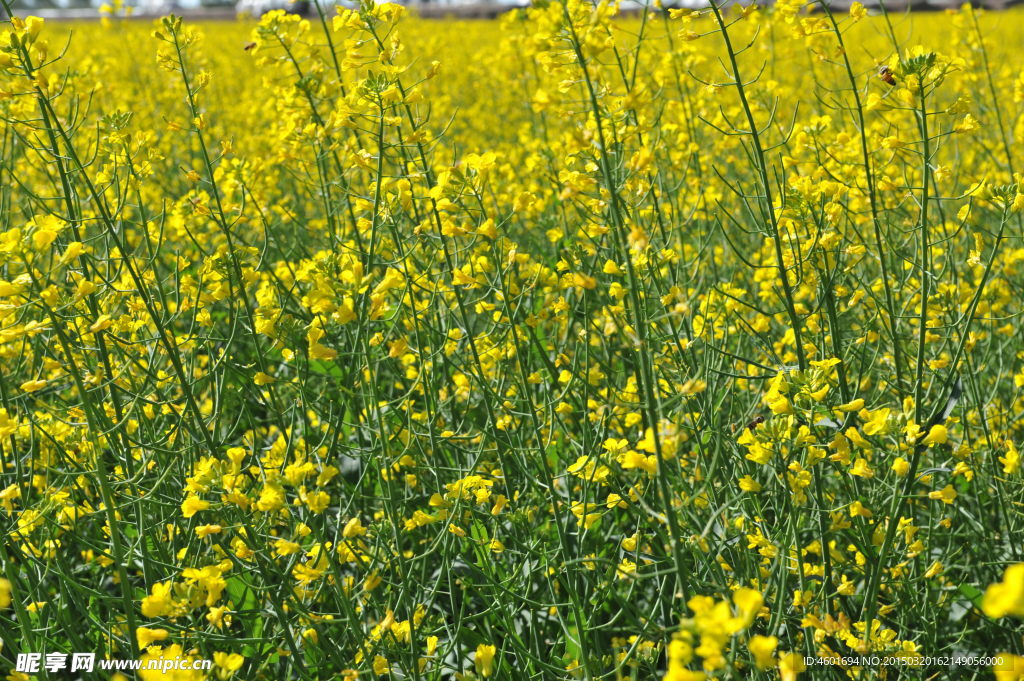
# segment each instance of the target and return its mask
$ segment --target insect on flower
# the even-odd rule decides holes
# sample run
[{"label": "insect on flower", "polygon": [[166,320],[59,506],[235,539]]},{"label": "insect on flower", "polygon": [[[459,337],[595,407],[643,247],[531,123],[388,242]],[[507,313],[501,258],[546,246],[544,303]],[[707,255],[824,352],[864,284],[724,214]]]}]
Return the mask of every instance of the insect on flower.
[{"label": "insect on flower", "polygon": [[[759,415],[744,426],[748,430],[752,432],[761,424],[765,422],[765,416]],[[731,432],[736,433],[737,424],[732,424],[731,428]]]},{"label": "insect on flower", "polygon": [[889,85],[893,86],[897,83],[894,75],[891,69],[886,65],[881,65],[878,70],[878,75],[880,79],[881,79]]},{"label": "insect on flower", "polygon": [[750,431],[754,431],[758,425],[762,424],[765,420],[764,416],[759,415],[755,418],[749,423],[747,424],[746,428],[750,430]]},{"label": "insect on flower", "polygon": [[251,51],[252,50],[257,46],[256,42],[249,42],[244,45],[243,50],[247,52]]}]

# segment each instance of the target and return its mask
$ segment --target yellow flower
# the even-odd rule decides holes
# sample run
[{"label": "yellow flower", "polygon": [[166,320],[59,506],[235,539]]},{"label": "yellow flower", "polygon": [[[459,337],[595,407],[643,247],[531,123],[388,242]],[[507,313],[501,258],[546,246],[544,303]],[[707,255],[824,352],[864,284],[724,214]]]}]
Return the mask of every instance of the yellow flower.
[{"label": "yellow flower", "polygon": [[760,483],[759,483],[750,476],[749,475],[741,477],[738,483],[739,486],[743,491],[755,493],[761,491],[762,487]]},{"label": "yellow flower", "polygon": [[309,350],[309,355],[311,359],[322,360],[333,360],[337,355],[337,351],[322,345],[319,341],[325,334],[318,317],[310,325],[307,331],[307,339]]},{"label": "yellow flower", "polygon": [[112,321],[110,315],[103,314],[99,316],[95,322],[88,327],[89,333],[98,333],[111,327],[112,325]]},{"label": "yellow flower", "polygon": [[56,239],[63,226],[59,218],[52,216],[47,216],[34,221],[34,227],[32,235],[33,245],[37,251],[42,251],[47,249]]},{"label": "yellow flower", "polygon": [[152,629],[145,627],[138,627],[136,630],[136,638],[140,649],[146,648],[154,642],[167,639],[169,635],[168,631],[164,629]]},{"label": "yellow flower", "polygon": [[874,477],[874,472],[871,468],[867,460],[863,458],[857,458],[855,461],[853,466],[850,471],[850,474],[856,476],[866,478],[870,478]]},{"label": "yellow flower", "polygon": [[779,670],[781,681],[795,681],[800,673],[807,670],[803,660],[803,656],[795,652],[791,652],[781,655],[779,661]]},{"label": "yellow flower", "polygon": [[47,380],[31,380],[25,382],[20,385],[20,389],[24,392],[30,393],[38,391],[47,385]]},{"label": "yellow flower", "polygon": [[743,627],[749,627],[760,610],[763,604],[763,598],[760,592],[754,589],[742,587],[734,592],[732,597],[739,614],[739,617]]},{"label": "yellow flower", "polygon": [[783,394],[786,387],[784,375],[780,372],[771,381],[768,392],[764,395],[764,401],[773,414],[792,414],[793,410],[788,398]]},{"label": "yellow flower", "polygon": [[844,412],[851,412],[858,411],[864,408],[865,402],[864,398],[858,398],[837,407],[838,410]]},{"label": "yellow flower", "polygon": [[980,128],[978,121],[969,113],[967,113],[962,120],[959,121],[954,127],[954,131],[963,133],[972,132]]},{"label": "yellow flower", "polygon": [[195,531],[197,535],[201,540],[211,535],[220,533],[223,529],[221,525],[215,524],[208,524],[206,525],[198,526]]},{"label": "yellow flower", "polygon": [[692,634],[687,631],[681,631],[674,635],[667,648],[668,665],[663,681],[701,681],[707,678],[703,673],[689,670],[687,666],[694,657],[694,649],[692,643]]},{"label": "yellow flower", "polygon": [[[177,644],[162,648],[157,646],[150,646],[141,657],[142,662],[141,669],[138,674],[141,681],[203,681],[207,675],[200,669],[194,669],[193,664],[195,660],[191,655],[186,655],[184,650]],[[165,660],[178,662],[182,668],[168,667],[164,670]]]},{"label": "yellow flower", "polygon": [[301,546],[298,543],[280,538],[273,543],[275,555],[283,557],[297,553],[301,550]]},{"label": "yellow flower", "polygon": [[189,519],[199,512],[208,509],[210,506],[210,502],[201,499],[197,496],[191,495],[181,503],[181,510],[184,518]]},{"label": "yellow flower", "polygon": [[957,497],[957,493],[950,483],[941,490],[936,490],[928,493],[928,498],[934,500],[939,500],[948,505],[953,503]]},{"label": "yellow flower", "polygon": [[774,665],[774,653],[778,643],[778,638],[774,636],[753,635],[748,642],[748,649],[754,657],[757,668],[762,670],[770,668]]},{"label": "yellow flower", "polygon": [[990,617],[997,618],[1008,616],[1024,617],[1024,563],[1019,563],[1010,566],[1006,569],[1001,582],[990,585],[983,596],[982,605],[983,612]]},{"label": "yellow flower", "polygon": [[261,371],[256,373],[253,380],[256,385],[260,386],[264,386],[273,383],[276,379],[268,374]]},{"label": "yellow flower", "polygon": [[996,662],[992,668],[996,681],[1020,681],[1024,680],[1024,656],[1017,656],[1007,652],[1003,652],[996,655]]},{"label": "yellow flower", "polygon": [[35,16],[29,16],[25,18],[24,23],[25,32],[29,38],[34,39],[38,36],[44,26],[45,20],[42,18]]},{"label": "yellow flower", "polygon": [[4,439],[16,432],[19,425],[17,419],[10,417],[6,408],[0,408],[0,439]]},{"label": "yellow flower", "polygon": [[[241,655],[236,653],[214,652],[213,657],[213,661],[216,666],[228,674],[224,675],[229,676],[240,669],[244,662],[245,658]],[[225,676],[218,674],[222,679]]]},{"label": "yellow flower", "polygon": [[1003,473],[1009,475],[1018,472],[1021,466],[1021,462],[1020,455],[1016,447],[1012,441],[1007,441],[1007,451],[1005,456],[1000,456],[999,460],[1003,465]]},{"label": "yellow flower", "polygon": [[928,435],[920,443],[926,445],[939,444],[945,444],[948,440],[948,435],[947,428],[941,424],[936,424],[930,428]]},{"label": "yellow flower", "polygon": [[228,559],[220,564],[208,565],[200,569],[194,568],[187,568],[182,571],[182,576],[189,581],[189,586],[193,587],[197,585],[206,592],[205,603],[207,607],[213,606],[220,598],[228,584],[222,575],[232,566]]},{"label": "yellow flower", "polygon": [[[629,559],[624,558],[619,564],[616,569],[616,577],[619,579],[629,579],[635,575],[637,568],[637,564]],[[584,565],[593,565],[592,563],[586,564]]]},{"label": "yellow flower", "polygon": [[153,584],[151,594],[143,598],[141,605],[141,611],[144,616],[148,618],[152,618],[161,617],[170,613],[174,606],[174,602],[171,596],[171,584],[167,582]]},{"label": "yellow flower", "polygon": [[642,469],[651,475],[656,475],[658,471],[658,465],[656,457],[652,455],[646,456],[634,450],[631,449],[619,454],[618,460],[622,468],[629,470],[638,468]]},{"label": "yellow flower", "polygon": [[855,500],[850,506],[849,513],[851,517],[862,517],[869,518],[873,517],[873,513],[859,500]]},{"label": "yellow flower", "polygon": [[366,528],[363,526],[359,517],[354,517],[349,520],[344,527],[342,532],[344,539],[350,539],[367,534],[366,533]]},{"label": "yellow flower", "polygon": [[862,436],[856,428],[850,427],[845,432],[845,437],[847,438],[857,446],[863,449],[871,449],[871,443]]},{"label": "yellow flower", "polygon": [[228,606],[216,606],[210,608],[206,616],[206,619],[211,625],[221,629],[227,624],[228,626],[231,622],[231,618],[228,614],[229,610]]},{"label": "yellow flower", "polygon": [[374,573],[369,574],[363,582],[363,589],[368,592],[372,591],[378,587],[383,581],[381,577]]},{"label": "yellow flower", "polygon": [[477,648],[474,661],[476,672],[486,678],[491,676],[493,672],[493,663],[496,652],[496,645],[479,644]]},{"label": "yellow flower", "polygon": [[867,421],[863,427],[864,433],[868,436],[884,435],[888,429],[888,419],[891,411],[888,407],[868,412],[861,412],[861,417],[867,416]]}]

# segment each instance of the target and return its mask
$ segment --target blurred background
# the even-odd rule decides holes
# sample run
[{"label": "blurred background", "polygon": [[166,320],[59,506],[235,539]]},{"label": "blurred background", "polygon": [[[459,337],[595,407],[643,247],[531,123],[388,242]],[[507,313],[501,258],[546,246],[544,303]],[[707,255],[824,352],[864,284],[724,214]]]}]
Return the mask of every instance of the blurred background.
[{"label": "blurred background", "polygon": [[[14,11],[22,15],[31,14],[49,19],[98,19],[104,16],[151,18],[174,13],[190,18],[231,19],[240,16],[259,16],[271,10],[280,9],[308,16],[316,13],[312,0],[13,0]],[[527,6],[530,0],[394,0],[415,10],[420,16],[428,18],[490,18],[515,8]],[[963,0],[882,0],[889,11],[936,11],[961,7]],[[1013,5],[1022,4],[1024,0],[971,0],[970,5],[992,9],[1003,9]],[[708,6],[708,0],[662,0],[665,8],[699,8]],[[358,3],[351,0],[318,0],[325,13],[332,14],[334,5],[353,7]],[[643,10],[644,0],[621,0],[620,9],[628,13]],[[847,10],[854,0],[831,0],[831,6],[839,10]],[[878,10],[880,0],[861,0],[869,10]],[[726,5],[738,3],[745,5],[754,0],[723,0],[720,4]],[[759,0],[764,4],[772,4],[773,0]]]}]

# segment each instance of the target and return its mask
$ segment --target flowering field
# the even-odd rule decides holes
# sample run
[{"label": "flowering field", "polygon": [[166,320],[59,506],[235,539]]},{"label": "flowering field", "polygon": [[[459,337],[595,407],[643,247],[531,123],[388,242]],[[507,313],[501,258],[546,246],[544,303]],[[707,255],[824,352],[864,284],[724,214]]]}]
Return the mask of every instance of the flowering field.
[{"label": "flowering field", "polygon": [[[224,23],[126,21],[113,6],[102,23],[54,24],[27,17],[3,25],[0,47],[0,670],[8,679],[77,678],[58,658],[82,651],[104,659],[212,660],[212,670],[139,671],[139,679],[665,679],[1024,678],[1024,491],[1019,450],[1023,446],[1024,180],[1024,23],[1019,12],[868,15],[858,3],[841,15],[783,0],[771,9],[673,10],[618,17],[613,6],[556,0],[489,22],[417,21],[394,4]],[[129,678],[99,669],[81,678]]]}]

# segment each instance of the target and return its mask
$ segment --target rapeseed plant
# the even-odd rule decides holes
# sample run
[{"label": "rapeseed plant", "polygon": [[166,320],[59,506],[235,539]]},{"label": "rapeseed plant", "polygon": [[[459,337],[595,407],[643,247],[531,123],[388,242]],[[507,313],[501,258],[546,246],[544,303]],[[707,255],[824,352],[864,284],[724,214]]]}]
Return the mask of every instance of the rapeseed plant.
[{"label": "rapeseed plant", "polygon": [[1024,78],[1012,57],[1023,47],[1020,12],[897,13],[802,2],[666,10],[657,2],[628,17],[614,3],[550,0],[490,22],[425,22],[393,4],[332,7],[315,0],[310,18],[273,10],[260,18],[208,25],[170,16],[147,25],[114,2],[96,24],[55,24],[15,14],[0,30],[0,412],[0,666],[15,680],[18,653],[85,651],[112,658],[213,660],[211,670],[172,670],[178,679],[476,679],[977,678],[1024,679],[1021,439],[1024,351],[1019,340],[1024,195],[1018,147],[1024,136]]}]

